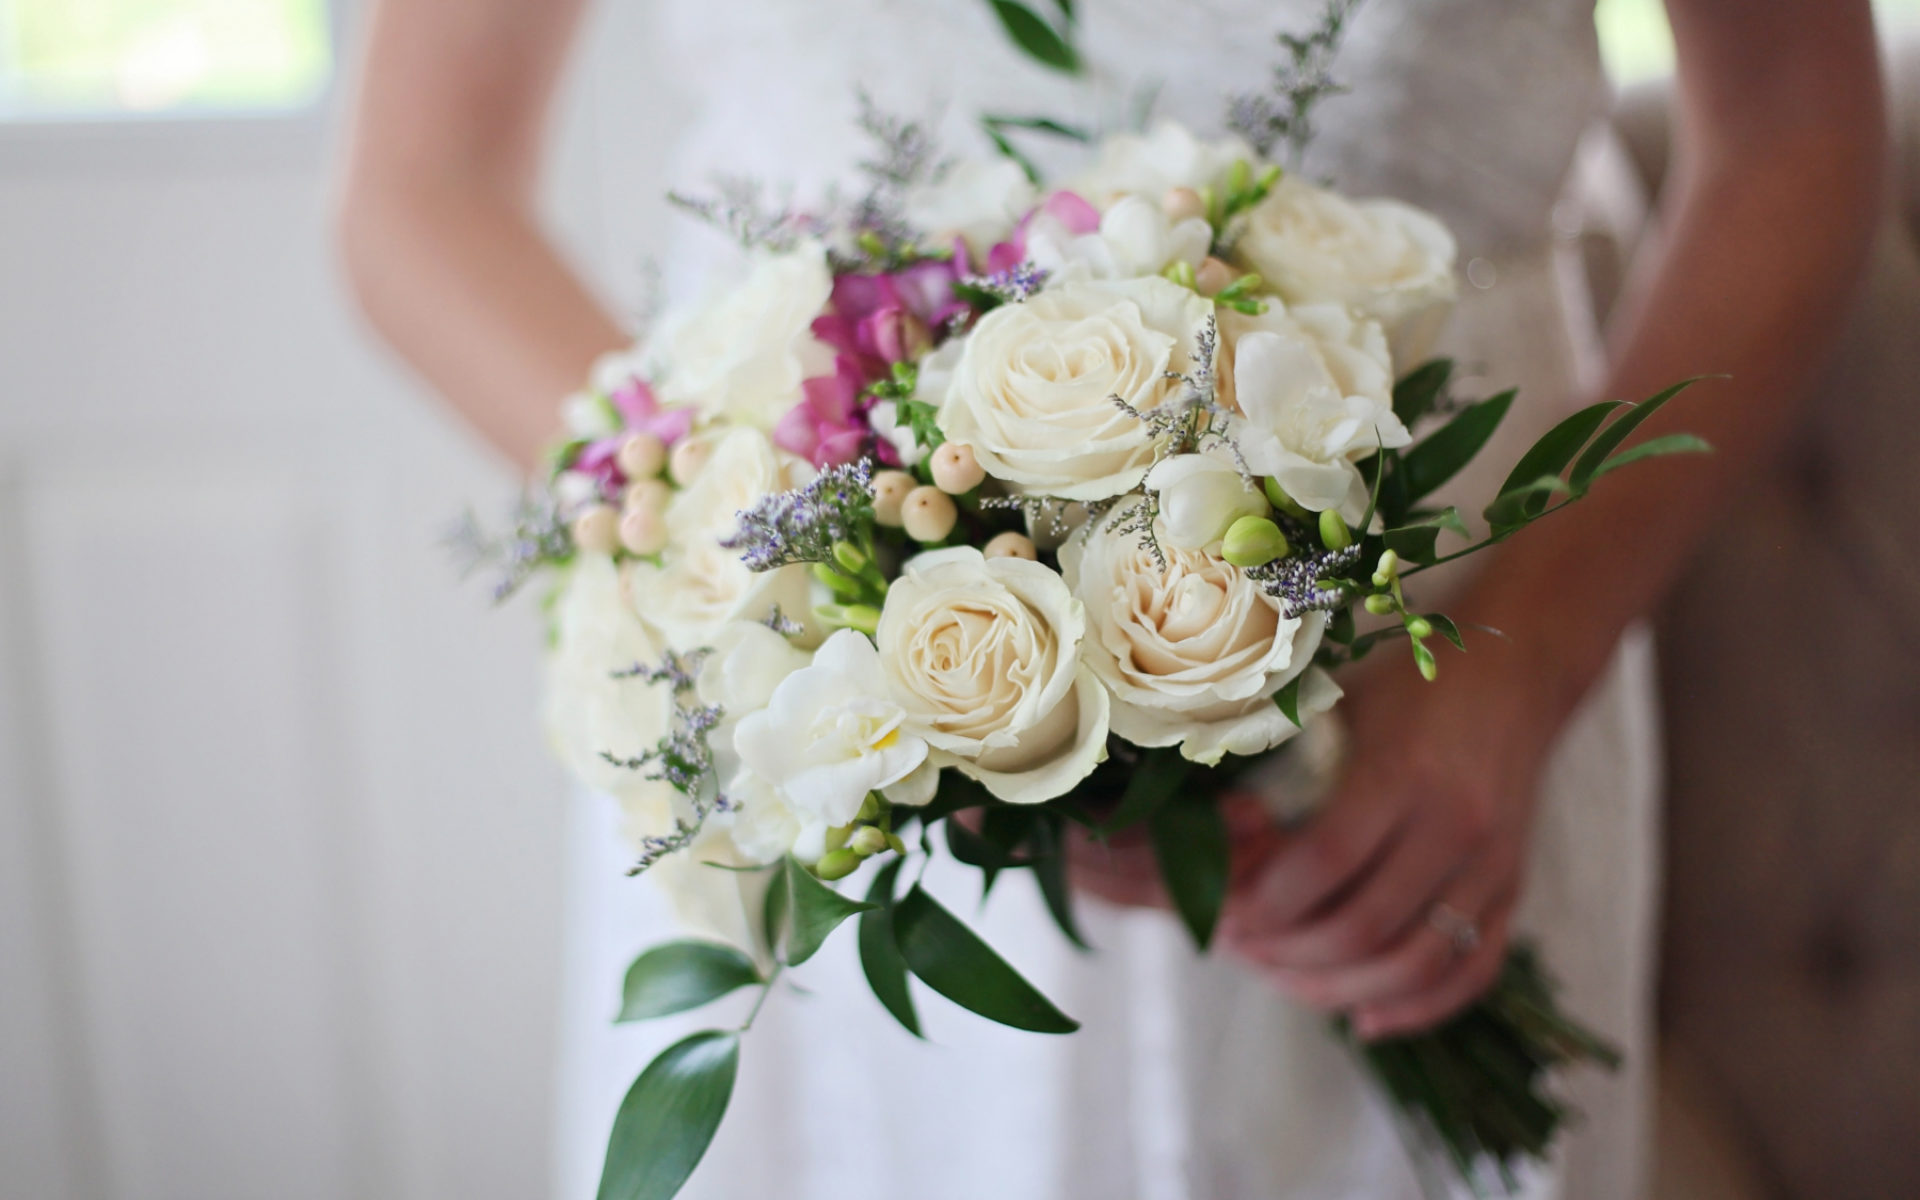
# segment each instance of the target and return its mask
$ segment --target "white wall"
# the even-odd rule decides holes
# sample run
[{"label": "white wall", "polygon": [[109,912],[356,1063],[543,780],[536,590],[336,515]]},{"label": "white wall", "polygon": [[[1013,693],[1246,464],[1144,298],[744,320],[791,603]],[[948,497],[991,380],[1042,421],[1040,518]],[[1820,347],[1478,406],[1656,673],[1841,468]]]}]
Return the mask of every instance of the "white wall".
[{"label": "white wall", "polygon": [[[535,1197],[546,1192],[563,790],[543,759],[534,718],[537,630],[530,606],[493,613],[478,588],[458,588],[434,537],[463,504],[502,505],[512,482],[369,346],[342,303],[324,236],[325,127],[313,120],[184,127],[0,129],[0,1199],[94,1198]],[[589,237],[594,223],[575,208],[568,224]]]}]

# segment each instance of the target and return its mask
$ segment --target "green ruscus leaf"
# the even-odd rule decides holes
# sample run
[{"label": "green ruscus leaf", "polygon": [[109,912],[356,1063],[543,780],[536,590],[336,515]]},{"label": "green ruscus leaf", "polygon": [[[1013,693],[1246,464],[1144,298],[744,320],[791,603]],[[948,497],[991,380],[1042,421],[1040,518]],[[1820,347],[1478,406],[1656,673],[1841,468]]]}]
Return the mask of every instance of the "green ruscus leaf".
[{"label": "green ruscus leaf", "polygon": [[895,941],[911,972],[945,997],[979,1015],[1008,1026],[1043,1033],[1071,1033],[1080,1026],[1062,1013],[983,941],[917,885],[896,905],[893,916]]},{"label": "green ruscus leaf", "polygon": [[643,1020],[676,1013],[704,1005],[739,988],[764,982],[751,959],[734,947],[716,942],[680,939],[649,949],[632,963],[625,976],[622,1008],[617,1020],[623,1022]]},{"label": "green ruscus leaf", "polygon": [[[1541,436],[1512,469],[1497,495],[1502,497],[1544,478],[1558,477],[1608,416],[1622,405],[1617,401],[1603,401],[1585,407],[1563,419]],[[1518,503],[1514,518],[1537,516],[1546,507],[1550,494],[1547,490],[1533,490]]]},{"label": "green ruscus leaf", "polygon": [[791,917],[785,960],[791,965],[798,965],[810,959],[836,927],[849,917],[873,908],[873,904],[844,897],[797,862],[789,861],[784,872],[787,886],[787,907]]},{"label": "green ruscus leaf", "polygon": [[615,1118],[597,1200],[668,1200],[678,1192],[707,1150],[725,1112],[737,1074],[739,1038],[734,1032],[706,1031],[693,1034],[665,1050],[644,1069],[624,1099]]},{"label": "green ruscus leaf", "polygon": [[1680,393],[1704,377],[1696,377],[1671,386],[1644,402],[1634,405],[1599,432],[1574,464],[1570,480],[1576,494],[1583,493],[1597,475],[1602,464],[1639,426]]},{"label": "green ruscus leaf", "polygon": [[1286,683],[1275,695],[1275,702],[1287,720],[1294,725],[1296,729],[1303,728],[1298,707],[1300,694],[1307,672],[1303,670]]},{"label": "green ruscus leaf", "polygon": [[909,985],[907,967],[895,943],[893,928],[894,888],[904,859],[896,857],[877,872],[865,899],[874,906],[860,915],[858,927],[858,947],[863,972],[875,997],[897,1021],[916,1037],[923,1037]]},{"label": "green ruscus leaf", "polygon": [[1120,801],[1100,832],[1111,834],[1129,827],[1145,818],[1174,795],[1193,765],[1174,750],[1149,750],[1143,752],[1141,761],[1129,779]]},{"label": "green ruscus leaf", "polygon": [[1396,417],[1409,429],[1432,409],[1449,381],[1454,365],[1451,359],[1439,358],[1428,361],[1402,377],[1393,387],[1392,406]]},{"label": "green ruscus leaf", "polygon": [[1079,74],[1081,67],[1079,56],[1070,43],[1050,24],[1031,9],[1015,0],[989,0],[1008,35],[1020,49],[1042,64],[1068,74]]},{"label": "green ruscus leaf", "polygon": [[1605,460],[1594,472],[1592,479],[1596,480],[1614,470],[1640,460],[1680,454],[1712,453],[1711,445],[1696,435],[1676,433],[1650,439],[1618,453]]},{"label": "green ruscus leaf", "polygon": [[1507,413],[1516,393],[1511,390],[1466,406],[1445,425],[1403,453],[1400,466],[1408,503],[1417,502],[1449,480],[1473,458],[1491,437]]},{"label": "green ruscus leaf", "polygon": [[1438,536],[1443,530],[1453,532],[1463,537],[1469,536],[1469,532],[1457,509],[1450,507],[1395,528],[1386,529],[1384,536],[1385,544],[1401,558],[1417,564],[1430,562],[1435,558]]},{"label": "green ruscus leaf", "polygon": [[1230,836],[1223,817],[1210,797],[1183,797],[1156,810],[1148,821],[1155,856],[1170,899],[1200,949],[1208,948],[1226,897],[1230,865]]}]

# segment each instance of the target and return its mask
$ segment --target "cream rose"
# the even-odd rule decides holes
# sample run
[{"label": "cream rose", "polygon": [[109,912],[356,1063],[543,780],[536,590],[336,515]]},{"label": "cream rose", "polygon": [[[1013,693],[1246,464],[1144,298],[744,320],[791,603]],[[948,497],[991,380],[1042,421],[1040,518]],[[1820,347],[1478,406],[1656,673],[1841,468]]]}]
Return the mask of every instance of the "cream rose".
[{"label": "cream rose", "polygon": [[1158,406],[1180,386],[1168,373],[1186,370],[1191,347],[1213,306],[1195,293],[1159,277],[1127,280],[1068,283],[989,313],[967,339],[937,420],[947,439],[969,445],[988,474],[1022,491],[1074,500],[1094,500],[1120,495],[1137,485],[1154,459],[1154,444],[1142,422],[1117,409],[1115,395],[1142,411]]},{"label": "cream rose", "polygon": [[1060,796],[1082,781],[1104,757],[1109,718],[1108,694],[1079,659],[1087,614],[1058,574],[1042,564],[1012,557],[988,559],[971,547],[959,547],[923,554],[908,562],[887,596],[875,638],[893,699],[905,712],[901,730],[926,740],[933,764],[953,767],[981,782],[995,796],[1014,803],[1037,803]]},{"label": "cream rose", "polygon": [[1073,190],[1099,204],[1118,194],[1144,195],[1157,203],[1168,189],[1175,187],[1199,188],[1217,186],[1236,160],[1256,158],[1250,147],[1236,137],[1205,142],[1174,121],[1161,119],[1146,134],[1117,134],[1101,141],[1097,159],[1092,168],[1071,184]]},{"label": "cream rose", "polygon": [[833,351],[814,337],[810,325],[827,307],[833,283],[822,246],[809,242],[789,252],[759,258],[743,281],[715,293],[705,304],[669,318],[648,347],[649,373],[660,399],[669,405],[693,405],[708,419],[723,417],[769,431],[800,399],[803,380],[833,371]]},{"label": "cream rose", "polygon": [[[1179,745],[1183,757],[1212,765],[1228,754],[1259,754],[1290,738],[1297,730],[1271,698],[1292,679],[1309,669],[1326,621],[1323,613],[1284,618],[1280,603],[1235,567],[1203,551],[1176,548],[1163,539],[1164,569],[1137,534],[1098,529],[1069,541],[1059,553],[1063,575],[1089,614],[1090,628],[1083,657],[1112,695],[1112,732],[1140,746]],[[1341,693],[1322,673],[1303,685],[1299,708],[1302,718],[1330,707]]]},{"label": "cream rose", "polygon": [[1312,511],[1337,510],[1350,524],[1359,522],[1368,504],[1368,490],[1355,463],[1380,447],[1399,448],[1412,439],[1392,409],[1392,373],[1384,338],[1374,322],[1354,319],[1345,308],[1334,304],[1302,304],[1282,312],[1276,307],[1255,319],[1222,324],[1231,334],[1232,403],[1242,415],[1231,423],[1231,432],[1248,467],[1259,475],[1273,477],[1293,499]]},{"label": "cream rose", "polygon": [[1448,229],[1432,215],[1397,201],[1381,199],[1353,200],[1287,176],[1246,217],[1234,244],[1234,256],[1291,304],[1326,301],[1342,303],[1379,322],[1387,333],[1395,363],[1408,369],[1427,355],[1441,330],[1456,294],[1455,243]]},{"label": "cream rose", "polygon": [[812,609],[811,582],[805,567],[791,566],[760,573],[747,568],[738,551],[719,544],[738,530],[738,513],[766,495],[786,489],[787,459],[756,429],[739,427],[714,435],[711,457],[689,486],[675,495],[667,510],[669,544],[657,563],[643,559],[630,565],[630,591],[637,613],[675,649],[683,651],[709,646],[730,621],[761,621],[777,606],[786,617],[807,622]]}]

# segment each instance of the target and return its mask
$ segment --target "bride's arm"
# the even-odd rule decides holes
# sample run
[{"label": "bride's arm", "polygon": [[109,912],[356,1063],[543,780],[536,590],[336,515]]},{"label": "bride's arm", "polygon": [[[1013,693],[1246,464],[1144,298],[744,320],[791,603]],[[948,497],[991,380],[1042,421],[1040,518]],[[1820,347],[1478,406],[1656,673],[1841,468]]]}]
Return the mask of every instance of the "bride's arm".
[{"label": "bride's arm", "polygon": [[623,343],[621,330],[542,233],[535,211],[536,186],[549,104],[584,0],[381,0],[372,19],[339,207],[339,242],[351,281],[366,314],[393,346],[493,444],[525,469],[553,434],[558,400],[581,384],[594,357]]},{"label": "bride's arm", "polygon": [[[1589,500],[1503,546],[1452,615],[1507,631],[1509,640],[1479,637],[1469,655],[1444,657],[1440,685],[1427,686],[1397,661],[1359,681],[1344,708],[1363,747],[1324,814],[1274,858],[1230,922],[1233,941],[1303,1000],[1356,1013],[1362,1033],[1378,1035],[1428,1026],[1468,1002],[1493,979],[1508,940],[1540,770],[1559,728],[1605,666],[1622,629],[1649,610],[1743,485],[1772,462],[1796,401],[1831,343],[1875,225],[1884,155],[1884,109],[1868,0],[1667,0],[1679,53],[1679,174],[1667,197],[1663,239],[1637,262],[1626,315],[1616,326],[1606,398],[1640,398],[1684,377],[1723,372],[1732,379],[1702,383],[1649,424],[1645,436],[1688,429],[1715,445],[1712,457],[1647,462],[1606,480]],[[1467,951],[1446,933],[1461,922],[1430,917],[1443,904],[1478,924],[1479,948]]]}]

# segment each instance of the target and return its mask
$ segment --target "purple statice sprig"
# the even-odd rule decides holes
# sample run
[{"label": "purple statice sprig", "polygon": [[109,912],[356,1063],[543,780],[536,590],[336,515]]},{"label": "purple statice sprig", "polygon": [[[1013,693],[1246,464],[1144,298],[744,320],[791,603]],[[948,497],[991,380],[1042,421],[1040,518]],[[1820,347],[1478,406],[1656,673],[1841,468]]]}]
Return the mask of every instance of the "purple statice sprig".
[{"label": "purple statice sprig", "polygon": [[706,658],[705,650],[683,655],[668,651],[657,665],[638,664],[612,673],[615,679],[640,681],[649,686],[668,685],[675,698],[669,732],[654,747],[635,756],[623,757],[602,751],[602,759],[619,768],[647,772],[645,778],[666,783],[688,799],[691,815],[677,817],[670,833],[643,838],[637,860],[626,873],[637,876],[668,855],[690,846],[710,816],[733,811],[734,803],[720,788],[710,738],[725,716],[721,706],[685,702],[694,691],[698,673]]},{"label": "purple statice sprig", "polygon": [[713,194],[697,195],[676,191],[668,192],[669,203],[722,231],[745,248],[782,252],[790,250],[804,238],[817,235],[823,231],[819,220],[786,204],[769,204],[765,198],[765,189],[759,181],[738,177],[720,177],[715,180]]},{"label": "purple statice sprig", "polygon": [[490,591],[494,603],[503,603],[545,567],[562,565],[572,557],[575,549],[557,499],[546,492],[523,493],[510,512],[505,532],[489,533],[470,509],[457,520],[444,539],[464,577],[486,569],[496,572]]},{"label": "purple statice sprig", "polygon": [[962,277],[955,285],[955,293],[983,312],[1004,304],[1023,302],[1043,288],[1049,276],[1048,271],[1027,260],[1003,269],[984,274],[972,274]]},{"label": "purple statice sprig", "polygon": [[[1314,611],[1332,613],[1345,608],[1353,602],[1355,590],[1346,580],[1361,560],[1362,550],[1357,543],[1337,550],[1299,553],[1258,566],[1243,568],[1247,577],[1260,585],[1267,594],[1280,600],[1283,618],[1293,619]],[[1295,545],[1306,545],[1311,534],[1302,524],[1298,529],[1289,531]]]},{"label": "purple statice sprig", "polygon": [[865,459],[826,468],[809,483],[800,488],[763,497],[751,507],[739,513],[739,529],[719,545],[740,552],[741,560],[758,573],[797,563],[819,563],[835,569],[839,564],[836,547],[843,544],[864,549],[872,546],[874,519],[872,482],[873,460]]}]

